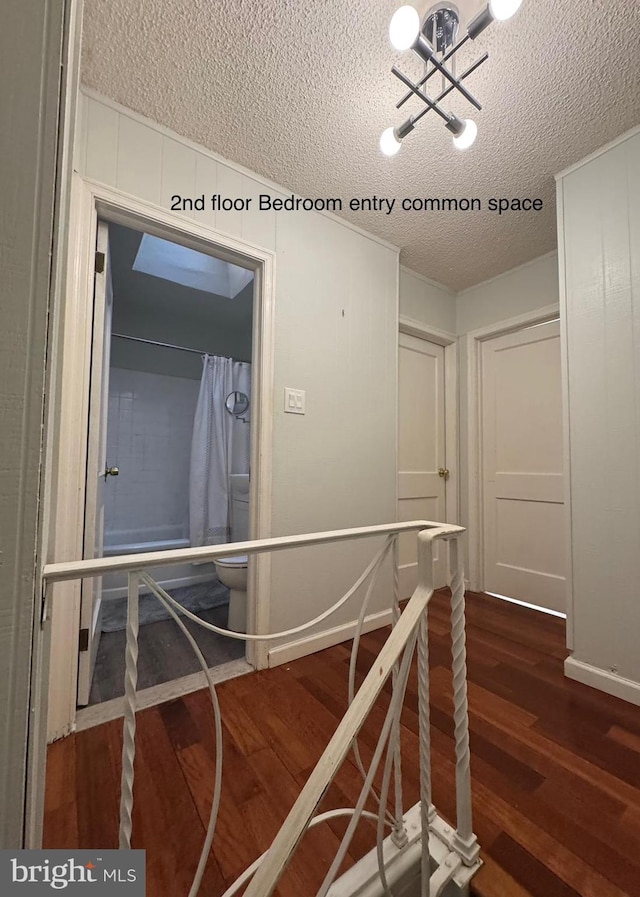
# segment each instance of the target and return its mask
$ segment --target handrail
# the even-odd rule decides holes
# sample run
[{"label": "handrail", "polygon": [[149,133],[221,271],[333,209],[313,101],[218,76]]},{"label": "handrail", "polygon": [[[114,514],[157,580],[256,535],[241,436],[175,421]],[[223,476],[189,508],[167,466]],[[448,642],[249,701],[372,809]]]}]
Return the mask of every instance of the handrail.
[{"label": "handrail", "polygon": [[242,542],[188,548],[91,559],[69,562],[59,562],[46,564],[43,569],[43,580],[47,583],[96,576],[115,571],[135,570],[150,566],[169,565],[192,561],[207,561],[233,554],[254,554],[354,539],[358,539],[438,528],[450,535],[464,533],[464,527],[421,520],[385,525],[378,525],[323,532],[271,538]]},{"label": "handrail", "polygon": [[[372,575],[361,609],[352,651],[357,652],[359,636],[379,567],[393,546],[394,568],[393,630],[355,696],[353,676],[355,659],[352,653],[349,678],[349,707],[268,851],[225,893],[232,894],[251,876],[244,897],[270,897],[303,834],[318,821],[317,806],[351,747],[364,780],[359,799],[333,862],[316,897],[327,897],[347,850],[359,819],[364,815],[365,802],[370,793],[379,803],[376,852],[379,878],[385,894],[389,895],[383,845],[383,824],[392,826],[391,840],[398,852],[408,845],[402,806],[400,755],[400,716],[412,658],[418,645],[418,690],[420,745],[420,808],[421,897],[437,897],[455,873],[465,884],[479,865],[477,842],[471,826],[471,808],[464,619],[464,578],[458,537],[466,530],[459,526],[419,520],[244,542],[48,564],[43,569],[43,600],[46,604],[48,584],[97,576],[114,571],[128,572],[128,618],[127,623],[120,837],[120,848],[130,848],[135,750],[139,587],[145,585],[163,604],[188,638],[206,675],[212,697],[216,722],[216,786],[205,843],[189,897],[196,897],[212,841],[219,802],[222,755],[221,721],[215,691],[196,644],[176,612],[191,618],[202,627],[234,637],[265,640],[303,630],[332,614]],[[385,543],[352,587],[318,618],[284,633],[236,634],[195,617],[162,588],[144,569],[195,560],[206,561],[235,554],[253,554],[374,537],[387,536]],[[457,815],[455,830],[445,826],[431,803],[427,608],[434,590],[432,544],[438,538],[449,542],[452,624]],[[369,769],[365,772],[357,748],[357,735],[388,678],[393,677],[392,696]],[[397,539],[401,533],[418,532],[418,586],[401,613],[398,601]],[[381,793],[377,795],[372,783],[386,749]],[[391,776],[395,775],[395,816],[386,811]],[[431,874],[431,844],[440,853],[437,874]]]},{"label": "handrail", "polygon": [[[353,702],[348,709],[273,842],[263,862],[245,891],[245,897],[259,897],[272,893],[298,841],[306,829],[322,797],[336,770],[344,760],[354,739],[403,650],[410,640],[433,593],[433,585],[427,586],[420,581],[417,587],[359,689]],[[420,533],[419,540],[430,543],[435,539],[449,534],[449,527],[440,527],[433,530]]]}]

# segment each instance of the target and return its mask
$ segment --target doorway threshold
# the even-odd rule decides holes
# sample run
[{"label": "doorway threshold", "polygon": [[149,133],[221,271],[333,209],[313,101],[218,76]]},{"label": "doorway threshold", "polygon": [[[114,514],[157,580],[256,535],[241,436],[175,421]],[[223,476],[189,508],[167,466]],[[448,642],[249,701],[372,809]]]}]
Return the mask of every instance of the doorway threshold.
[{"label": "doorway threshold", "polygon": [[[137,694],[136,711],[143,710],[208,687],[208,681],[203,671],[141,690]],[[76,713],[75,731],[82,731],[124,716],[125,698],[119,697],[95,705],[81,708]],[[253,672],[255,668],[243,659],[236,659],[209,669],[209,672],[214,685]]]}]

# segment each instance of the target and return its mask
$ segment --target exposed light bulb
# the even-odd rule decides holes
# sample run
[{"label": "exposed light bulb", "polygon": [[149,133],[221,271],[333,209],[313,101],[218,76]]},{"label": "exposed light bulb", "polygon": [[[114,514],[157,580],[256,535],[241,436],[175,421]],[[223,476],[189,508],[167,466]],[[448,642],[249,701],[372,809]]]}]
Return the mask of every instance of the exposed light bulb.
[{"label": "exposed light bulb", "polygon": [[499,21],[503,21],[512,17],[518,10],[523,0],[490,0],[489,5],[492,16]]},{"label": "exposed light bulb", "polygon": [[401,149],[401,142],[397,139],[394,128],[390,127],[383,132],[380,138],[379,145],[382,152],[388,156],[393,156]]},{"label": "exposed light bulb", "polygon": [[453,138],[453,143],[456,148],[460,150],[464,150],[470,147],[476,140],[478,129],[476,123],[470,119],[466,119],[464,123],[465,126],[461,133]]},{"label": "exposed light bulb", "polygon": [[394,14],[391,20],[389,28],[389,34],[390,40],[395,49],[402,51],[410,48],[414,43],[420,32],[420,18],[419,14],[415,8],[409,5],[406,5],[399,8]]}]

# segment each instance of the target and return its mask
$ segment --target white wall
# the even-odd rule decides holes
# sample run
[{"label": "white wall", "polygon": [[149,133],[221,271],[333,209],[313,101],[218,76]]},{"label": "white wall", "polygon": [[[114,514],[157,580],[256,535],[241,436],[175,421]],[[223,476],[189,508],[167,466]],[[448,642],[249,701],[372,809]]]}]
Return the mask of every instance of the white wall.
[{"label": "white wall", "polygon": [[640,704],[640,601],[637,594],[640,577],[640,310],[640,130],[560,177],[558,205],[564,279],[563,314],[565,353],[568,376],[568,414],[570,457],[574,652],[566,667],[569,675]]},{"label": "white wall", "polygon": [[[115,289],[112,325],[112,332],[194,349],[213,355],[229,356],[238,361],[251,362],[252,321],[250,304],[253,291],[252,283],[241,294],[245,306],[249,305],[244,321],[238,323],[232,322],[218,314],[218,307],[212,302],[212,310],[202,309],[182,300],[188,289],[166,282],[169,288],[175,286],[175,291],[169,290],[172,305],[163,304],[138,294],[133,302]],[[183,352],[116,338],[111,343],[111,362],[115,366],[201,380],[203,359],[200,354]]]},{"label": "white wall", "polygon": [[47,665],[39,622],[42,509],[41,478],[45,377],[50,361],[46,354],[52,252],[55,225],[59,223],[60,205],[54,215],[55,188],[61,65],[68,80],[71,59],[63,49],[62,33],[70,5],[57,0],[29,4],[21,0],[3,0],[0,33],[0,104],[2,108],[0,187],[2,210],[0,217],[0,255],[2,271],[0,311],[0,554],[0,805],[0,847],[7,849],[37,846],[43,795],[42,780],[27,779],[27,768],[44,763],[44,745],[40,730],[41,688]]},{"label": "white wall", "polygon": [[[272,532],[260,536],[289,534],[387,522],[395,520],[398,275],[397,251],[332,217],[315,213],[219,212],[187,213],[175,217],[189,218],[276,252],[275,347],[275,413],[273,435]],[[76,169],[83,175],[168,209],[171,195],[191,196],[216,192],[227,196],[288,195],[251,174],[105,100],[84,94],[81,101],[81,123],[76,149]],[[375,547],[370,543],[354,543],[349,546],[272,556],[271,628],[292,626],[316,614],[339,596],[367,564]],[[283,414],[284,386],[306,389],[306,416]],[[389,577],[375,595],[374,612],[388,605]],[[331,621],[332,626],[355,619],[353,606]]]},{"label": "white wall", "polygon": [[476,329],[532,311],[559,301],[557,252],[552,252],[457,294],[456,301],[456,331],[460,336]]},{"label": "white wall", "polygon": [[456,295],[445,287],[436,283],[421,275],[401,266],[400,271],[400,287],[399,300],[400,316],[450,334],[456,334]]},{"label": "white wall", "polygon": [[253,280],[231,301],[225,297],[188,287],[165,278],[131,270],[140,242],[140,232],[111,223],[109,233],[113,297],[112,332],[200,350],[193,354],[121,339],[113,339],[111,347],[111,364],[120,367],[200,380],[202,372],[202,359],[199,352],[233,357],[237,361],[251,361]]}]

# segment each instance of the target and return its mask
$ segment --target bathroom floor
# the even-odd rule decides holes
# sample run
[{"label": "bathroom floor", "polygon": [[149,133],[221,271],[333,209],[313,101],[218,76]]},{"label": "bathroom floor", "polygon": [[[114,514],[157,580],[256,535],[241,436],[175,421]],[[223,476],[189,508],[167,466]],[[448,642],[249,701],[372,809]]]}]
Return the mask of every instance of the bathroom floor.
[{"label": "bathroom floor", "polygon": [[[170,593],[173,598],[188,610],[197,615],[201,612],[222,605],[229,605],[229,589],[215,577],[209,581],[171,589]],[[127,624],[127,597],[121,597],[103,602],[101,628],[103,633],[124,630]],[[171,619],[171,615],[155,596],[150,592],[142,592],[139,597],[139,622],[140,626],[159,621]]]},{"label": "bathroom floor", "polygon": [[[201,671],[199,663],[186,639],[173,619],[162,619],[140,625],[139,638],[138,689],[147,688]],[[113,631],[102,631],[89,702],[92,706],[124,695],[124,677],[126,629],[113,627]],[[189,620],[185,620],[185,624],[198,644],[210,668],[245,656],[245,643],[206,630]],[[220,604],[212,608],[200,609],[193,607],[199,600],[195,590],[210,588],[207,584],[189,587],[191,602],[183,602],[180,592],[188,590],[177,589],[172,593],[175,598],[190,607],[201,619],[222,627],[227,625],[228,603]],[[115,626],[120,610],[116,608],[109,616],[109,626]]]}]

